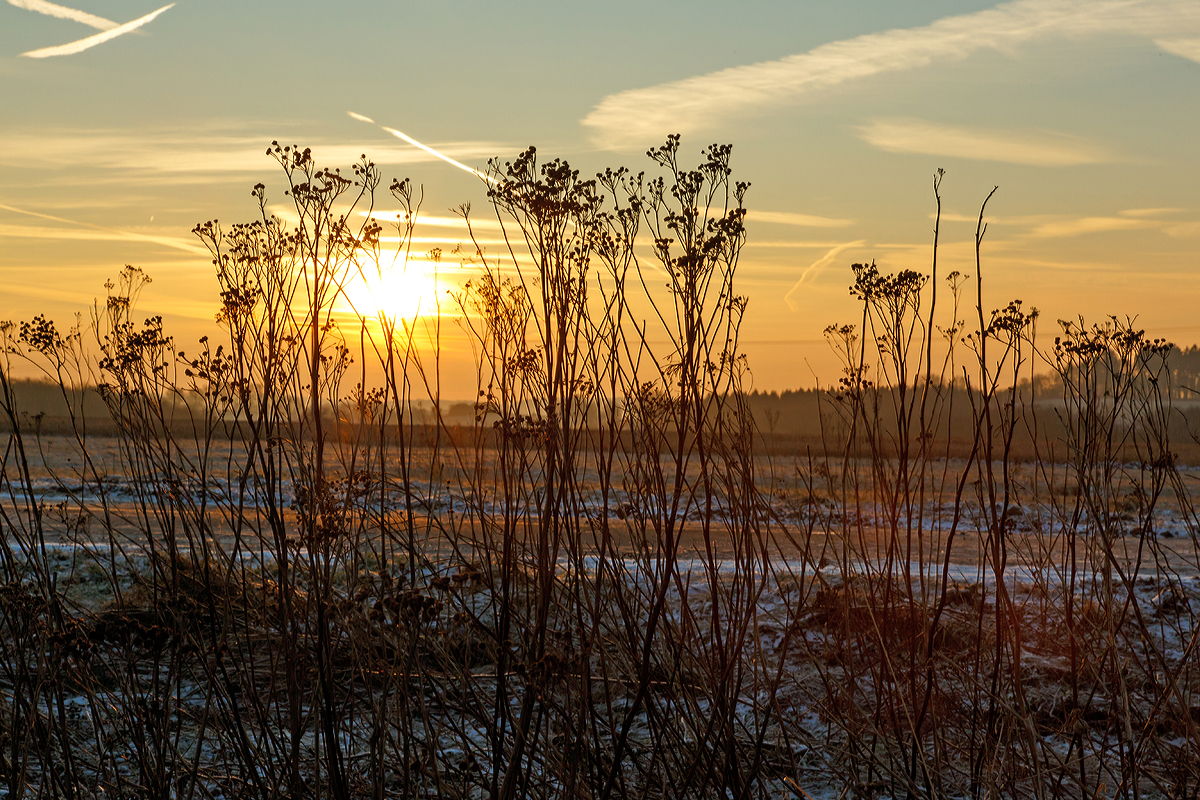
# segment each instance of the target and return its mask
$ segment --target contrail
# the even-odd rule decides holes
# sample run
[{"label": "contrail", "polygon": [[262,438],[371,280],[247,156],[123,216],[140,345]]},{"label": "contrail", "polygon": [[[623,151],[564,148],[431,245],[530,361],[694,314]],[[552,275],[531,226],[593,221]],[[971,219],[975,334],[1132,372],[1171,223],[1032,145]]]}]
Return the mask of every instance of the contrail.
[{"label": "contrail", "polygon": [[58,18],[71,20],[84,24],[102,31],[106,31],[118,28],[119,24],[110,20],[82,11],[58,5],[42,0],[6,0],[9,4],[15,7]]},{"label": "contrail", "polygon": [[117,234],[132,241],[140,241],[158,244],[194,254],[208,255],[208,250],[200,245],[195,245],[175,239],[131,232],[42,213],[19,208],[0,203],[0,209],[14,213],[88,228],[108,233]]},{"label": "contrail", "polygon": [[354,119],[375,125],[394,136],[452,165],[475,175],[489,183],[496,184],[497,180],[442,153],[418,141],[398,130],[378,124],[371,118],[348,110],[347,114]]},{"label": "contrail", "polygon": [[847,249],[865,244],[865,240],[858,240],[839,244],[830,249],[824,256],[807,267],[801,275],[799,279],[787,293],[784,298],[790,309],[795,311],[800,309],[793,297],[804,284],[814,279],[817,272],[832,261],[842,252]]},{"label": "contrail", "polygon": [[103,32],[63,45],[39,49],[20,54],[25,57],[36,58],[76,54],[141,27],[176,4],[172,3],[151,13],[132,21]]}]

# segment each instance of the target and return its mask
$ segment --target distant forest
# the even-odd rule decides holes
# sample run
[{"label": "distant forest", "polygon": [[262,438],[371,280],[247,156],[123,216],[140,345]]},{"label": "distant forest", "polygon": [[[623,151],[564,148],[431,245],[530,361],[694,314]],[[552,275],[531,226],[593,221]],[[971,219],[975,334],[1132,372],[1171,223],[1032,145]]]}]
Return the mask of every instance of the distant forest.
[{"label": "distant forest", "polygon": [[[832,390],[813,389],[778,392],[750,392],[746,400],[765,439],[778,441],[796,437],[809,440],[838,430],[837,406]],[[1168,358],[1170,377],[1170,395],[1183,415],[1176,421],[1191,431],[1200,432],[1200,346],[1194,345],[1185,349],[1174,348]],[[1041,373],[1021,382],[1018,391],[1027,403],[1031,400],[1044,410],[1039,415],[1048,435],[1053,436],[1057,417],[1052,409],[1063,396],[1061,377],[1053,373]],[[963,386],[956,384],[953,391],[945,394],[952,406],[950,417],[950,433],[953,438],[971,437],[970,403]],[[1182,430],[1184,442],[1192,438]]]},{"label": "distant forest", "polygon": [[[839,431],[836,396],[827,389],[799,389],[780,392],[752,392],[746,395],[746,402],[764,439],[785,447],[796,439],[812,441]],[[63,433],[70,429],[67,403],[57,385],[41,380],[18,380],[11,383],[22,414],[24,428],[51,433]],[[1172,399],[1182,401],[1190,427],[1200,431],[1200,425],[1190,426],[1192,416],[1200,417],[1200,345],[1174,350],[1169,357]],[[95,388],[72,396],[70,403],[76,408],[82,408],[92,432],[105,435],[111,425],[106,407]],[[1062,394],[1062,384],[1057,374],[1036,374],[1032,383],[1024,380],[1020,390],[1029,391],[1039,406],[1051,407]],[[970,437],[969,400],[960,385],[947,395],[953,405],[950,430],[952,438]],[[471,427],[475,422],[475,407],[470,401],[450,401],[443,404],[442,419],[449,426]],[[415,403],[410,422],[420,425],[433,423],[433,408],[427,401]],[[1042,416],[1046,424],[1053,424],[1056,415],[1048,409]],[[0,430],[9,430],[8,420],[0,420]],[[1195,409],[1186,401],[1199,401]]]}]

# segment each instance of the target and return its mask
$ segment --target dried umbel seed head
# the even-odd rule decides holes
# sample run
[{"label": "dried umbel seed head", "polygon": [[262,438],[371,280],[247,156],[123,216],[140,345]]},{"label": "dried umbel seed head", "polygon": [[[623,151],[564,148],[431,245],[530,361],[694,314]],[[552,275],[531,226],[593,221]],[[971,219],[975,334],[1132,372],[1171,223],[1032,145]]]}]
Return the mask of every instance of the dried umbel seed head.
[{"label": "dried umbel seed head", "polygon": [[550,650],[528,669],[528,676],[531,682],[544,686],[551,686],[565,675],[568,665],[567,659],[561,654]]}]

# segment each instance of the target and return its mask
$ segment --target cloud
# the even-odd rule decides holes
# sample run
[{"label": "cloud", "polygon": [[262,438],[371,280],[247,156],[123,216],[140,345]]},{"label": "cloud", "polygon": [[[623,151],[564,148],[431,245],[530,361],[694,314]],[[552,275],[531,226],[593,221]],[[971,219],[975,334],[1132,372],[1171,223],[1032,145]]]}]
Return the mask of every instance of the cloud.
[{"label": "cloud", "polygon": [[848,249],[864,245],[866,240],[859,240],[850,242],[840,243],[831,248],[819,259],[807,267],[793,286],[785,295],[784,300],[792,311],[797,311],[800,307],[795,297],[803,285],[812,281],[820,270],[832,262],[839,254]]},{"label": "cloud", "polygon": [[0,203],[0,210],[31,217],[68,224],[70,228],[43,226],[23,226],[0,223],[0,236],[21,238],[128,241],[152,243],[199,255],[208,255],[208,250],[195,240],[125,231],[5,205]]},{"label": "cloud", "polygon": [[119,27],[118,23],[86,12],[62,6],[42,0],[6,0],[9,4],[15,7],[58,18],[75,21],[102,31],[107,31]]},{"label": "cloud", "polygon": [[22,238],[51,240],[102,241],[117,241],[155,244],[198,255],[208,255],[208,251],[198,244],[188,240],[177,237],[149,235],[117,230],[67,228],[51,226],[25,226],[0,223],[0,236],[11,238]]},{"label": "cloud", "polygon": [[[228,173],[260,173],[271,170],[276,163],[264,153],[271,138],[285,138],[277,134],[250,134],[218,128],[196,129],[159,129],[131,132],[100,129],[70,131],[0,130],[4,146],[0,151],[0,165],[19,168],[84,170],[109,169],[130,173],[165,175],[197,181],[225,180]],[[357,161],[364,152],[378,165],[397,165],[432,162],[438,157],[409,146],[385,141],[310,140],[306,143],[321,164],[344,166]],[[488,142],[450,142],[437,145],[441,151],[463,158],[488,158],[507,146]]]},{"label": "cloud", "polygon": [[859,137],[873,146],[891,153],[916,153],[937,156],[992,161],[1035,166],[1070,166],[1111,162],[1117,160],[1107,149],[1079,138],[1057,133],[1031,133],[1008,131],[994,131],[947,125],[910,118],[877,120],[857,129]]},{"label": "cloud", "polygon": [[[466,232],[467,222],[462,216],[440,216],[423,213],[417,214],[417,227],[426,226],[459,228]],[[403,216],[404,212],[400,210],[375,209],[370,211],[360,211],[359,215],[364,217],[369,216],[382,223],[394,222],[398,216]],[[480,229],[500,230],[502,226],[497,220],[493,219],[471,217],[471,228]]]},{"label": "cloud", "polygon": [[[469,249],[472,241],[468,238],[466,222],[460,217],[436,216],[418,213],[414,236],[404,237],[388,234],[395,231],[394,224],[398,211],[385,209],[357,210],[359,218],[373,218],[384,227],[384,235],[380,235],[380,241],[387,243],[409,243],[415,245],[437,245],[448,251],[461,244]],[[283,203],[269,204],[266,211],[294,227],[301,222],[294,205]],[[473,217],[471,225],[476,231],[487,229],[496,232],[503,229],[497,220],[483,220],[478,224]],[[505,246],[509,243],[503,238],[484,238],[477,235],[474,242],[482,246]],[[434,228],[455,228],[450,231],[429,231],[426,226]]]},{"label": "cloud", "polygon": [[1200,221],[1193,221],[1174,224],[1170,224],[1163,228],[1164,232],[1168,235],[1174,238],[1189,238],[1200,235]]},{"label": "cloud", "polygon": [[806,227],[844,227],[852,224],[853,220],[831,218],[788,212],[775,212],[752,209],[747,212],[747,219],[754,222],[770,223]]},{"label": "cloud", "polygon": [[1142,218],[1149,217],[1163,216],[1181,213],[1186,209],[1175,207],[1162,207],[1160,208],[1146,208],[1126,209],[1118,212],[1121,216]]},{"label": "cloud", "polygon": [[[1029,226],[1053,220],[1053,215],[1043,214],[1004,216],[999,216],[988,213],[984,216],[984,221],[989,227],[1002,225]],[[979,217],[978,212],[967,214],[951,211],[942,211],[941,218],[943,222],[966,222],[973,225],[977,223]],[[928,218],[933,221],[937,215],[933,212],[929,212]]]},{"label": "cloud", "polygon": [[33,58],[41,58],[76,54],[83,51],[135,30],[148,23],[176,4],[172,3],[144,16],[127,23],[88,37],[62,45],[44,48],[23,53],[22,56]]},{"label": "cloud", "polygon": [[[67,288],[57,285],[48,285],[44,279],[44,272],[40,269],[37,275],[28,277],[29,282],[24,285],[16,275],[17,269],[11,269],[6,277],[5,292],[11,301],[18,297],[40,301],[39,305],[60,304],[60,308],[64,305],[88,308],[96,299],[96,292]],[[207,317],[212,318],[211,309]],[[31,305],[27,302],[25,306]]]},{"label": "cloud", "polygon": [[1156,39],[1155,44],[1171,54],[1196,62],[1200,62],[1200,37],[1195,38]]},{"label": "cloud", "polygon": [[794,240],[762,240],[751,238],[745,242],[744,247],[748,248],[771,249],[827,249],[838,246],[842,243],[834,241]]},{"label": "cloud", "polygon": [[[984,48],[1013,54],[1023,44],[1042,39],[1112,34],[1154,37],[1200,34],[1200,4],[1192,0],[1015,0],[981,12],[946,17],[925,26],[874,33],[824,44],[810,51],[774,61],[736,67],[642,89],[628,90],[605,97],[582,121],[600,145],[614,149],[642,147],[659,142],[667,133],[691,133],[758,109],[768,109],[853,80],[891,72],[914,69],[941,61],[960,60]],[[1178,39],[1170,39],[1177,52],[1193,52]]]},{"label": "cloud", "polygon": [[1031,231],[1030,236],[1037,238],[1057,238],[1075,236],[1082,234],[1132,230],[1155,229],[1163,227],[1163,222],[1155,220],[1121,217],[1085,217],[1081,218],[1046,223],[1038,226]]},{"label": "cloud", "polygon": [[[1200,232],[1200,222],[1175,219],[1163,219],[1185,213],[1186,209],[1174,207],[1138,208],[1120,210],[1113,216],[1066,217],[1059,215],[1040,214],[1008,217],[986,215],[985,222],[990,226],[1013,226],[1027,229],[1012,238],[992,242],[992,247],[1006,247],[1020,240],[1074,237],[1087,234],[1125,231],[1160,230],[1170,236],[1178,238],[1190,237]],[[947,211],[942,214],[942,221],[968,222],[974,225],[979,217]]]}]

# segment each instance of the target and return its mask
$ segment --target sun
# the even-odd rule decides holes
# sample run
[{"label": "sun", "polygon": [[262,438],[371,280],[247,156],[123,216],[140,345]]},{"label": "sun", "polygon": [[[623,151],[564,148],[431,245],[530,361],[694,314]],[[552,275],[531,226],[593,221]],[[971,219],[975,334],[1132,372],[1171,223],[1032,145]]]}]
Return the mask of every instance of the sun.
[{"label": "sun", "polygon": [[392,320],[412,320],[419,316],[431,316],[439,314],[438,305],[437,286],[432,263],[410,257],[406,260],[398,260],[391,268],[385,267],[378,273],[369,270],[352,278],[345,287],[345,295],[354,312],[367,317],[380,317]]}]

